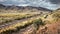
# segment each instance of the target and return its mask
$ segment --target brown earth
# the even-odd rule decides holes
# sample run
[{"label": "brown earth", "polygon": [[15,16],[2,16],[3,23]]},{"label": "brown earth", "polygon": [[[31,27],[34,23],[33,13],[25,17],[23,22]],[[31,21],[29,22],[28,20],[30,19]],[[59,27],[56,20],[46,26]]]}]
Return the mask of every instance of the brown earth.
[{"label": "brown earth", "polygon": [[44,28],[41,29],[40,27],[39,30],[38,29],[37,34],[60,34],[60,22],[55,22],[57,23],[47,24],[45,25]]},{"label": "brown earth", "polygon": [[33,24],[25,28],[20,30],[19,32],[13,33],[14,34],[60,34],[60,22],[55,22],[57,23],[47,24],[46,25],[41,27],[41,25],[38,30],[35,30],[34,26],[33,25]]}]

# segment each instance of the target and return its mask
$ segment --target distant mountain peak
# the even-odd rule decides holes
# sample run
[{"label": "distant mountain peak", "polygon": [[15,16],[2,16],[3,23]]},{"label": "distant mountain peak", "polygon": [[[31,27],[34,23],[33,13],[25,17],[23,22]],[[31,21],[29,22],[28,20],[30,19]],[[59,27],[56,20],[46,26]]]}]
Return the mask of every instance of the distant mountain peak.
[{"label": "distant mountain peak", "polygon": [[5,5],[1,4],[0,3],[0,7],[5,7]]},{"label": "distant mountain peak", "polygon": [[31,9],[35,9],[45,11],[52,11],[46,8],[40,7],[31,6],[25,5],[15,6],[17,5],[6,6],[2,4],[0,4],[0,10],[1,8],[5,9],[3,8],[8,9],[18,9],[16,10],[21,9],[26,9],[30,10]]}]

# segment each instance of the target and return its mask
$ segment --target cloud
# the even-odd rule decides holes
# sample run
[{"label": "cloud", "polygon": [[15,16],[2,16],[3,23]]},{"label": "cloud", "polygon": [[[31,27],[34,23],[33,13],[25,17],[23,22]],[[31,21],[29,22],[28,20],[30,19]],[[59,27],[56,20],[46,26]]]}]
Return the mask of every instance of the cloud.
[{"label": "cloud", "polygon": [[59,3],[60,5],[60,0],[0,0],[0,3],[6,4],[7,6],[7,4],[10,5],[14,4],[20,6],[26,6],[30,5],[31,6],[35,6],[40,7],[38,6],[46,8],[53,10],[58,9],[56,8],[60,7]]},{"label": "cloud", "polygon": [[60,0],[49,0],[51,3],[56,4],[60,4]]},{"label": "cloud", "polygon": [[4,2],[8,0],[0,0],[0,2]]},{"label": "cloud", "polygon": [[53,10],[58,9],[56,8],[60,7],[55,4],[53,4],[48,0],[26,0],[31,3],[29,4],[33,6],[38,6],[46,8]]},{"label": "cloud", "polygon": [[20,6],[29,6],[29,4],[19,4],[21,5],[17,5]]}]

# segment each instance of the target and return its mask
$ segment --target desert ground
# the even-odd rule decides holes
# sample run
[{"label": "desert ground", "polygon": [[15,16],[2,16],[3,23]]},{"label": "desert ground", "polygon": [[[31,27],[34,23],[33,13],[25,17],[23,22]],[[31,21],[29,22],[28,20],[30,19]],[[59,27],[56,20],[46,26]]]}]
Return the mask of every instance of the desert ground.
[{"label": "desert ground", "polygon": [[3,5],[0,9],[0,34],[60,34],[60,9],[50,11],[50,10],[45,9],[41,8],[44,10],[39,9],[39,11],[36,7],[30,8],[32,7],[23,7],[25,8],[21,7],[23,8],[17,8],[15,5],[13,8],[13,6],[9,8],[10,7],[6,8],[4,8]]}]

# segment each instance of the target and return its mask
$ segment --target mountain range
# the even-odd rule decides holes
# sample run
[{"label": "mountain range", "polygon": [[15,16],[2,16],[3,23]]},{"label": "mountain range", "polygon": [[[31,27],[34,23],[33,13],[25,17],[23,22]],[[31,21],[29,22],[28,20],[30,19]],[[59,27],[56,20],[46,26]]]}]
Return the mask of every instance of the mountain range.
[{"label": "mountain range", "polygon": [[45,11],[53,11],[46,8],[41,7],[29,6],[18,6],[14,5],[8,6],[1,4],[0,5],[0,9],[4,9],[8,10],[9,9],[13,10],[14,9],[20,10],[23,9],[21,10],[28,9],[28,10],[35,9]]}]

